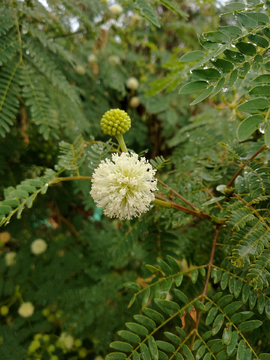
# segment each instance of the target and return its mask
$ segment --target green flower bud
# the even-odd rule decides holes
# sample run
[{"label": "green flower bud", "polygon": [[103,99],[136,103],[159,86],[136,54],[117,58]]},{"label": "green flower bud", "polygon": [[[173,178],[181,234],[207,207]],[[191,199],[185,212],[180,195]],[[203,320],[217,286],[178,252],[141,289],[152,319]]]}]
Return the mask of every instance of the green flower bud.
[{"label": "green flower bud", "polygon": [[1,310],[1,315],[6,316],[9,312],[9,308],[6,306],[2,306],[0,312]]},{"label": "green flower bud", "polygon": [[101,120],[101,127],[104,134],[107,134],[111,136],[114,136],[123,134],[129,130],[131,126],[131,120],[127,113],[125,111],[117,109],[111,109],[104,114]]}]

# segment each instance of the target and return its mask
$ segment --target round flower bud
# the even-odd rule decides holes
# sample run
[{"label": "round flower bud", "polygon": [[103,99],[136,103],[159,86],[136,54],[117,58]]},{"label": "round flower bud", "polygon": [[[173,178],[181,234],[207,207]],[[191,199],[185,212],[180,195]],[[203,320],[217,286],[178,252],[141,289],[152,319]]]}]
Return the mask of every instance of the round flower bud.
[{"label": "round flower bud", "polygon": [[32,316],[34,312],[34,307],[32,303],[30,302],[26,302],[22,303],[18,310],[19,315],[21,315],[21,316],[26,318]]},{"label": "round flower bud", "polygon": [[7,243],[10,239],[11,237],[9,232],[3,232],[1,233],[0,234],[0,241],[4,242],[2,243]]},{"label": "round flower bud", "polygon": [[130,106],[135,108],[139,106],[140,104],[139,98],[137,97],[132,97],[130,101]]},{"label": "round flower bud", "polygon": [[74,338],[70,335],[67,333],[65,332],[61,334],[59,339],[58,341],[59,347],[64,348],[62,349],[70,350],[73,346],[74,342]]},{"label": "round flower bud", "polygon": [[90,54],[88,57],[88,61],[90,64],[95,63],[97,62],[97,58],[95,54]]},{"label": "round flower bud", "polygon": [[32,241],[31,248],[31,252],[36,255],[38,255],[46,251],[47,247],[47,243],[42,239],[36,239],[33,243]]},{"label": "round flower bud", "polygon": [[77,74],[81,75],[85,75],[86,71],[84,67],[81,65],[79,65],[75,67],[75,72],[76,70]]},{"label": "round flower bud", "polygon": [[82,345],[82,340],[78,339],[76,339],[74,343],[75,347],[81,347]]},{"label": "round flower bud", "polygon": [[5,257],[6,264],[7,266],[11,266],[11,265],[15,264],[16,260],[16,252],[10,252],[6,254]]},{"label": "round flower bud", "polygon": [[44,335],[43,336],[43,341],[45,342],[49,342],[50,340],[50,335],[46,334]]},{"label": "round flower bud", "polygon": [[111,109],[104,114],[100,122],[103,133],[112,136],[123,134],[127,132],[130,129],[131,125],[131,120],[127,113],[125,111],[118,109]]},{"label": "round flower bud", "polygon": [[59,359],[58,356],[54,355],[53,354],[50,358],[50,360],[58,360]]},{"label": "round flower bud", "polygon": [[1,311],[1,315],[6,316],[9,312],[9,308],[6,306],[2,306],[0,310]]},{"label": "round flower bud", "polygon": [[108,57],[108,61],[113,65],[119,65],[121,62],[120,58],[118,58],[120,57],[116,55],[112,55]]},{"label": "round flower bud", "polygon": [[114,4],[110,6],[109,9],[114,15],[118,15],[123,12],[123,7],[120,5],[118,4]]},{"label": "round flower bud", "polygon": [[28,351],[30,353],[31,353],[35,352],[40,346],[40,342],[38,340],[34,340],[34,342],[33,340],[29,346]]},{"label": "round flower bud", "polygon": [[48,349],[50,352],[54,352],[55,350],[55,346],[52,344],[50,344],[48,348]]},{"label": "round flower bud", "polygon": [[127,81],[127,88],[132,89],[130,90],[135,90],[139,87],[139,83],[137,79],[134,77],[130,77]]},{"label": "round flower bud", "polygon": [[95,357],[94,360],[105,360],[99,355]]}]

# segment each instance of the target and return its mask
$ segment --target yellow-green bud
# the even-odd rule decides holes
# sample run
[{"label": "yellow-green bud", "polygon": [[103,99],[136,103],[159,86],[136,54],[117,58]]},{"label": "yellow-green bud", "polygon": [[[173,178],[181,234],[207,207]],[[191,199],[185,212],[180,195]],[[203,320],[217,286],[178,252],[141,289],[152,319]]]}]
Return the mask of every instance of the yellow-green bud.
[{"label": "yellow-green bud", "polygon": [[1,315],[6,316],[9,312],[9,308],[6,306],[2,306],[1,309]]},{"label": "yellow-green bud", "polygon": [[127,113],[125,111],[118,109],[111,109],[104,114],[101,120],[101,127],[104,134],[107,134],[111,136],[114,136],[123,134],[129,130],[131,126],[131,120]]},{"label": "yellow-green bud", "polygon": [[50,341],[50,337],[47,333],[46,335],[43,335],[43,341],[45,342],[49,342]]},{"label": "yellow-green bud", "polygon": [[48,349],[50,352],[54,352],[55,351],[55,347],[52,343],[51,345],[49,345]]},{"label": "yellow-green bud", "polygon": [[79,357],[81,358],[85,358],[87,355],[87,349],[85,348],[81,348],[78,353]]},{"label": "yellow-green bud", "polygon": [[78,339],[76,339],[74,343],[75,347],[81,347],[82,345],[82,340]]}]

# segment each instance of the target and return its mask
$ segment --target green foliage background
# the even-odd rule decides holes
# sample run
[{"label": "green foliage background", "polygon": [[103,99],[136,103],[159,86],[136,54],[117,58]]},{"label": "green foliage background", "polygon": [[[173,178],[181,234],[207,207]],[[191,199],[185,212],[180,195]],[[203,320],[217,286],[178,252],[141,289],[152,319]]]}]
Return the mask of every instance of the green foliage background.
[{"label": "green foliage background", "polygon": [[[270,97],[269,20],[270,2],[253,0],[226,3],[197,1],[149,0],[119,1],[124,11],[115,15],[104,0],[69,1],[48,0],[46,4],[36,0],[0,2],[0,225],[0,304],[1,308],[0,345],[0,360],[99,359],[107,356],[107,360],[165,360],[170,359],[183,360],[270,359],[270,251],[269,199],[270,195],[269,162],[270,131],[269,120]],[[99,125],[102,115],[111,108],[124,109],[132,119],[132,127],[125,137],[127,147],[148,158],[157,170],[159,199],[165,199],[171,208],[154,205],[147,214],[131,221],[106,218],[90,197],[91,175],[100,162],[119,146],[102,133]],[[44,239],[49,247],[38,256],[31,252],[31,244],[38,238]],[[20,316],[18,310],[22,302],[31,302],[35,308],[34,314],[27,318]],[[129,89],[126,82],[131,76],[139,80],[139,89]],[[8,264],[7,255],[16,252],[14,264]]]}]

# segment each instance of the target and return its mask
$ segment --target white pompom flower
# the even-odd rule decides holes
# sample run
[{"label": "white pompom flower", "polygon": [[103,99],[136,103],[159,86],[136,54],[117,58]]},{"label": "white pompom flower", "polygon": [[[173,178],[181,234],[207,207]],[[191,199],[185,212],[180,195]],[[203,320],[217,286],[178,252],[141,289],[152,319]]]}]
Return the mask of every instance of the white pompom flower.
[{"label": "white pompom flower", "polygon": [[69,334],[65,332],[63,332],[62,334],[61,332],[60,338],[58,340],[58,344],[61,348],[69,350],[73,347],[74,343],[74,337]]},{"label": "white pompom flower", "polygon": [[92,179],[92,188],[90,193],[97,205],[104,210],[104,214],[112,218],[116,217],[121,220],[126,219],[130,220],[133,217],[137,217],[149,210],[150,203],[155,199],[153,191],[157,190],[157,181],[154,177],[156,170],[154,170],[149,162],[143,157],[139,159],[137,154],[133,153],[129,154],[124,151],[121,155],[115,154],[112,155],[112,160],[107,159],[101,162],[98,168],[94,172]]},{"label": "white pompom flower", "polygon": [[6,265],[9,266],[10,266],[16,263],[16,252],[8,252],[5,256]]},{"label": "white pompom flower", "polygon": [[139,86],[139,81],[134,77],[130,77],[127,81],[127,88],[128,88],[132,90],[136,90]]},{"label": "white pompom flower", "polygon": [[18,310],[19,315],[21,315],[21,316],[26,318],[32,316],[34,312],[34,307],[32,303],[30,302],[26,302],[22,303]]},{"label": "white pompom flower", "polygon": [[40,255],[42,253],[46,251],[47,247],[47,243],[42,239],[36,239],[36,240],[32,242],[31,247],[31,252],[36,255]]}]

